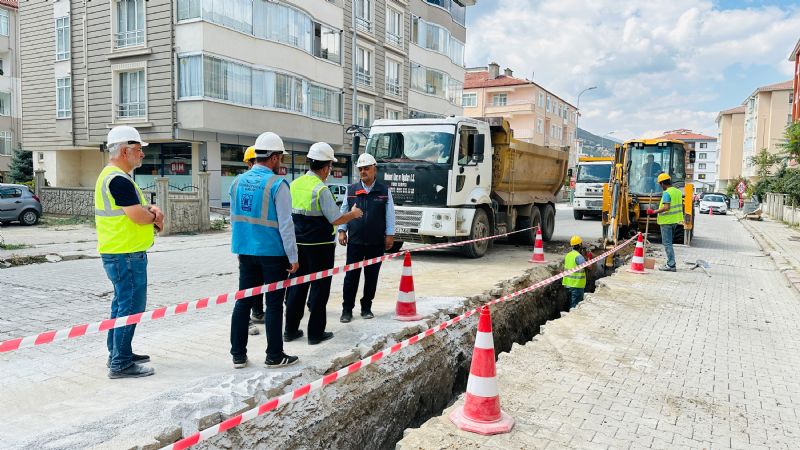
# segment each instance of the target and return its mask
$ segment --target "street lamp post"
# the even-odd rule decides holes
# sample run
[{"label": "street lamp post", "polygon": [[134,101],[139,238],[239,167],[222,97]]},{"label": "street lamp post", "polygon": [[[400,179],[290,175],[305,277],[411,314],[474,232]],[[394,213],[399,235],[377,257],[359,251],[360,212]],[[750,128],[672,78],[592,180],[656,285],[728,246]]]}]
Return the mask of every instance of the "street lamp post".
[{"label": "street lamp post", "polygon": [[[598,87],[596,86],[591,86],[584,89],[579,93],[577,97],[576,108],[577,109],[576,116],[576,139],[577,137],[579,128],[580,108],[580,99],[582,94],[590,90],[596,89]],[[580,155],[581,154],[576,155],[579,157]]]},{"label": "street lamp post", "polygon": [[605,148],[605,137],[616,133],[616,131],[610,131],[601,136],[601,144],[603,148],[604,150]]}]

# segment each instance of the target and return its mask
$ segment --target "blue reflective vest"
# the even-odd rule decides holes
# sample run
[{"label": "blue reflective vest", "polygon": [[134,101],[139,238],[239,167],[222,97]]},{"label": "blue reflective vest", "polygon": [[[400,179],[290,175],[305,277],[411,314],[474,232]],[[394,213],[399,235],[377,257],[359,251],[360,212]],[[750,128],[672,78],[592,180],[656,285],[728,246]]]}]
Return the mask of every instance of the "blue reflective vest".
[{"label": "blue reflective vest", "polygon": [[232,242],[232,253],[259,256],[286,256],[279,230],[278,218],[275,203],[275,199],[281,183],[288,183],[265,167],[257,165],[250,170],[236,177],[233,182],[230,190],[231,204]]}]

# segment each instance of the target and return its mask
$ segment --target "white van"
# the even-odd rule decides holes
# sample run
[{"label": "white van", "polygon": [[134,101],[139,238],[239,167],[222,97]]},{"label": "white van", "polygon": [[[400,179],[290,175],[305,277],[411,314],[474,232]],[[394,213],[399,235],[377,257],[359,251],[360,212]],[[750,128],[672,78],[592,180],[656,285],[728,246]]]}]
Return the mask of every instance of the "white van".
[{"label": "white van", "polygon": [[603,185],[608,183],[613,165],[613,158],[609,157],[581,157],[577,166],[577,170],[573,200],[573,214],[575,220],[580,220],[585,216],[594,216],[599,217],[602,213],[602,205]]}]

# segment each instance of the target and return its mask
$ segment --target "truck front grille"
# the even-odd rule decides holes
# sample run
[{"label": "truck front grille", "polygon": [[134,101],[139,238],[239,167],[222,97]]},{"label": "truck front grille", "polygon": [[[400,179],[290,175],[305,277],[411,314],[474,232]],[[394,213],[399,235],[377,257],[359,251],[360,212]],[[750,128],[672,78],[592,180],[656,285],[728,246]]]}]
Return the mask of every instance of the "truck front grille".
[{"label": "truck front grille", "polygon": [[396,226],[404,228],[412,228],[417,229],[421,226],[422,216],[422,211],[416,210],[396,210],[396,216],[395,220]]}]

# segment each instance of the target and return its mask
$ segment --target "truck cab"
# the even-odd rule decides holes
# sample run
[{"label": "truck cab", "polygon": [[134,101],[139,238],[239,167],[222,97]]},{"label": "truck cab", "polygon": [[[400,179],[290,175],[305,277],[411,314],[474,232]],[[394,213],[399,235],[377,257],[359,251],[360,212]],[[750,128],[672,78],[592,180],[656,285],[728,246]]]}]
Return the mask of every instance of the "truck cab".
[{"label": "truck cab", "polygon": [[602,207],[603,185],[608,183],[610,177],[613,163],[613,157],[581,157],[576,168],[575,185],[573,197],[573,214],[575,220],[580,220],[585,216],[591,216],[600,217],[602,213]]},{"label": "truck cab", "polygon": [[472,233],[473,218],[480,207],[490,205],[492,147],[488,138],[489,128],[487,123],[463,117],[451,117],[445,119],[377,120],[371,128],[366,150],[377,159],[379,171],[379,179],[390,188],[396,207],[396,240],[410,242],[439,242],[448,238],[490,236],[492,228],[487,219],[480,224],[476,233]]}]

